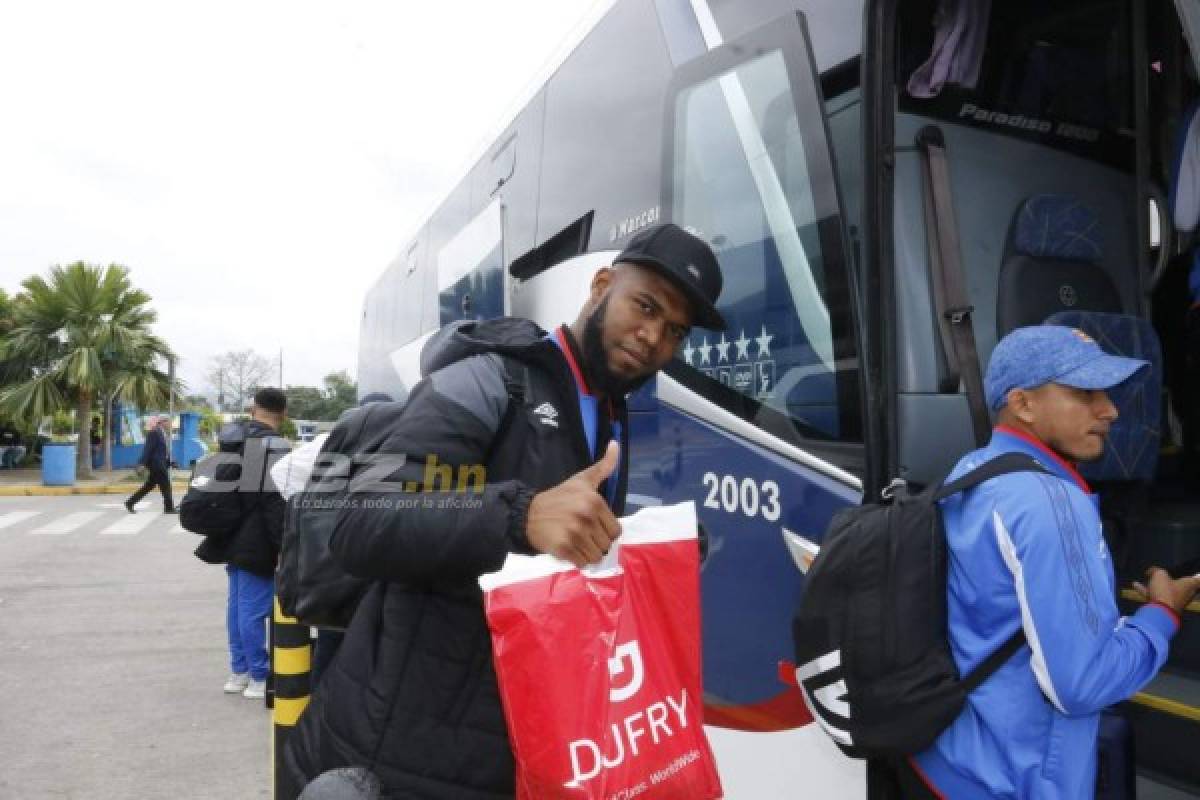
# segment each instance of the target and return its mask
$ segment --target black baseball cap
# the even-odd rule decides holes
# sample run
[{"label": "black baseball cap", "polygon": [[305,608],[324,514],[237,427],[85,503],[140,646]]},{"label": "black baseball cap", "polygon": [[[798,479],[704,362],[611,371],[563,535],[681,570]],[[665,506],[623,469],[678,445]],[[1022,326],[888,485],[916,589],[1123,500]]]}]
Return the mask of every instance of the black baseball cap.
[{"label": "black baseball cap", "polygon": [[613,263],[631,263],[650,268],[670,280],[685,296],[691,305],[694,323],[711,330],[726,330],[727,324],[715,305],[724,283],[716,257],[706,242],[675,224],[667,223],[645,229],[636,234]]}]

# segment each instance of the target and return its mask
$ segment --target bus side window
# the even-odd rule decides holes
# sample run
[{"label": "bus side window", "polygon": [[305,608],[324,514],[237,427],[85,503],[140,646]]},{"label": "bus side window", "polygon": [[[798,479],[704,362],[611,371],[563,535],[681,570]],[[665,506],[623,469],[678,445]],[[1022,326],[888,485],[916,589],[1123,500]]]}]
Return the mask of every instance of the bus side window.
[{"label": "bus side window", "polygon": [[494,200],[442,247],[437,256],[437,284],[439,308],[439,322],[443,325],[459,319],[487,319],[503,315],[503,207],[500,200]]}]

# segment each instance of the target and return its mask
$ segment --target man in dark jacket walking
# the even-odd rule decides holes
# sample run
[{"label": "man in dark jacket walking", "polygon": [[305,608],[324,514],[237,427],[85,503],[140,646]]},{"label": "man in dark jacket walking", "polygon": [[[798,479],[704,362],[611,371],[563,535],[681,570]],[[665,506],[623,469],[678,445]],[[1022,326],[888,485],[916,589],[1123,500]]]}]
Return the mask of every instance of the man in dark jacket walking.
[{"label": "man in dark jacket walking", "polygon": [[147,432],[142,452],[138,464],[147,470],[147,477],[143,485],[125,501],[124,505],[130,513],[136,513],[135,506],[151,489],[157,486],[162,494],[165,514],[177,513],[173,502],[170,475],[171,456],[170,451],[170,416],[160,416],[153,420],[151,429]]},{"label": "man in dark jacket walking", "polygon": [[360,602],[342,647],[286,746],[285,765],[291,782],[300,787],[325,770],[348,766],[366,767],[379,777],[389,798],[488,800],[511,797],[515,790],[514,763],[498,691],[477,576],[499,569],[508,553],[550,553],[578,565],[598,561],[618,535],[628,473],[627,422],[624,398],[670,360],[694,323],[720,329],[725,325],[715,306],[722,283],[717,261],[706,243],[671,224],[638,234],[612,267],[600,269],[593,277],[588,300],[575,321],[548,335],[530,321],[508,318],[448,327],[429,341],[422,354],[423,380],[413,388],[403,415],[377,448],[380,455],[404,458],[404,465],[381,481],[364,475],[374,464],[356,468],[346,492],[335,498],[337,521],[329,547],[349,573],[378,580]]},{"label": "man in dark jacket walking", "polygon": [[221,452],[240,454],[240,474],[220,477],[237,480],[237,499],[242,511],[241,521],[230,535],[206,537],[194,554],[207,563],[224,565],[228,575],[227,624],[231,673],[224,686],[226,693],[240,693],[249,698],[263,699],[269,666],[266,644],[266,620],[272,611],[273,577],[278,558],[286,505],[269,475],[270,465],[290,448],[277,433],[286,411],[286,395],[277,388],[264,388],[255,393],[250,420],[225,425],[217,436]]}]

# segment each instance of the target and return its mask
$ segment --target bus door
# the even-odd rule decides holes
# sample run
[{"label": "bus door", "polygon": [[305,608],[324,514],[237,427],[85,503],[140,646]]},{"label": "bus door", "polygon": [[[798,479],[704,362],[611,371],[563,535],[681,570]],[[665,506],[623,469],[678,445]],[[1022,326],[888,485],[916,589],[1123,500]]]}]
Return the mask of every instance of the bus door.
[{"label": "bus door", "polygon": [[[881,107],[893,112],[891,219],[894,269],[896,412],[888,422],[895,429],[898,474],[911,483],[926,485],[939,479],[974,444],[966,397],[939,330],[932,251],[956,253],[967,291],[978,358],[984,372],[994,345],[1016,327],[1048,323],[1082,328],[1111,352],[1148,359],[1152,367],[1109,393],[1119,411],[1101,458],[1078,466],[1097,496],[1121,613],[1134,612],[1142,597],[1128,588],[1151,564],[1189,575],[1200,561],[1200,504],[1196,504],[1196,473],[1175,438],[1189,430],[1172,430],[1171,410],[1195,408],[1188,400],[1185,331],[1192,301],[1187,283],[1193,257],[1172,234],[1172,213],[1157,186],[1178,186],[1180,138],[1199,90],[1187,67],[1184,41],[1195,55],[1200,7],[1196,0],[1073,0],[1049,4],[1028,0],[969,5],[952,53],[944,47],[945,18],[931,18],[932,0],[909,0],[895,5],[894,48]],[[1120,710],[1133,728],[1140,796],[1175,796],[1175,787],[1197,794],[1200,778],[1194,743],[1200,718],[1200,633],[1194,622],[1200,604],[1191,606],[1160,672]],[[944,166],[942,184],[932,179],[931,142]],[[955,248],[936,247],[938,230],[952,229]],[[1148,197],[1156,197],[1157,229],[1153,237]],[[939,65],[955,63],[954,79],[946,78]],[[1157,245],[1159,267],[1151,271],[1151,246]],[[1165,286],[1149,294],[1166,267]]]},{"label": "bus door", "polygon": [[819,796],[855,796],[864,782],[861,766],[844,758],[814,724],[800,694],[779,680],[779,663],[793,656],[790,625],[806,569],[834,511],[860,501],[864,458],[862,393],[852,285],[840,201],[820,90],[803,15],[789,15],[734,41],[718,45],[700,19],[710,51],[678,68],[666,95],[662,206],[669,218],[710,242],[722,267],[724,287],[718,306],[730,326],[724,333],[695,329],[656,385],[658,412],[633,412],[630,506],[694,500],[711,542],[702,575],[705,717],[729,797],[791,797],[802,784]]}]

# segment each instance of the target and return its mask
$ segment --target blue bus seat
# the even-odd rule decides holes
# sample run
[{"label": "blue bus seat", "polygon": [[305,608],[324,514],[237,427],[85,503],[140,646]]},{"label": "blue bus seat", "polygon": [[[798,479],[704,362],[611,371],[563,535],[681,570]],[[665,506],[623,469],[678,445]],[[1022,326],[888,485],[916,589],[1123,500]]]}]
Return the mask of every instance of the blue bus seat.
[{"label": "blue bus seat", "polygon": [[1150,365],[1119,386],[1108,391],[1119,414],[1111,429],[1104,455],[1100,460],[1082,465],[1079,471],[1087,480],[1097,482],[1120,481],[1153,482],[1156,473],[1161,434],[1162,356],[1157,334],[1149,320],[1129,315],[1079,311],[1067,311],[1053,314],[1045,319],[1046,323],[1076,328],[1093,338],[1105,351],[1118,355],[1146,360]]},{"label": "blue bus seat", "polygon": [[1147,360],[1151,365],[1108,393],[1120,413],[1111,430],[1103,458],[1080,466],[1080,472],[1101,494],[1101,506],[1105,519],[1106,534],[1120,577],[1138,578],[1149,565],[1172,569],[1200,558],[1200,504],[1155,500],[1149,488],[1156,475],[1161,439],[1162,389],[1162,354],[1157,334],[1149,320],[1126,315],[1088,312],[1060,312],[1047,318],[1046,323],[1075,327],[1093,337],[1107,352]]},{"label": "blue bus seat", "polygon": [[1040,324],[1051,314],[1064,311],[1121,312],[1122,306],[1116,286],[1100,264],[1103,252],[1100,222],[1095,212],[1072,195],[1060,194],[1039,194],[1027,198],[1021,205],[1012,224],[1006,255],[999,274],[996,321],[998,339],[1017,327]]}]

